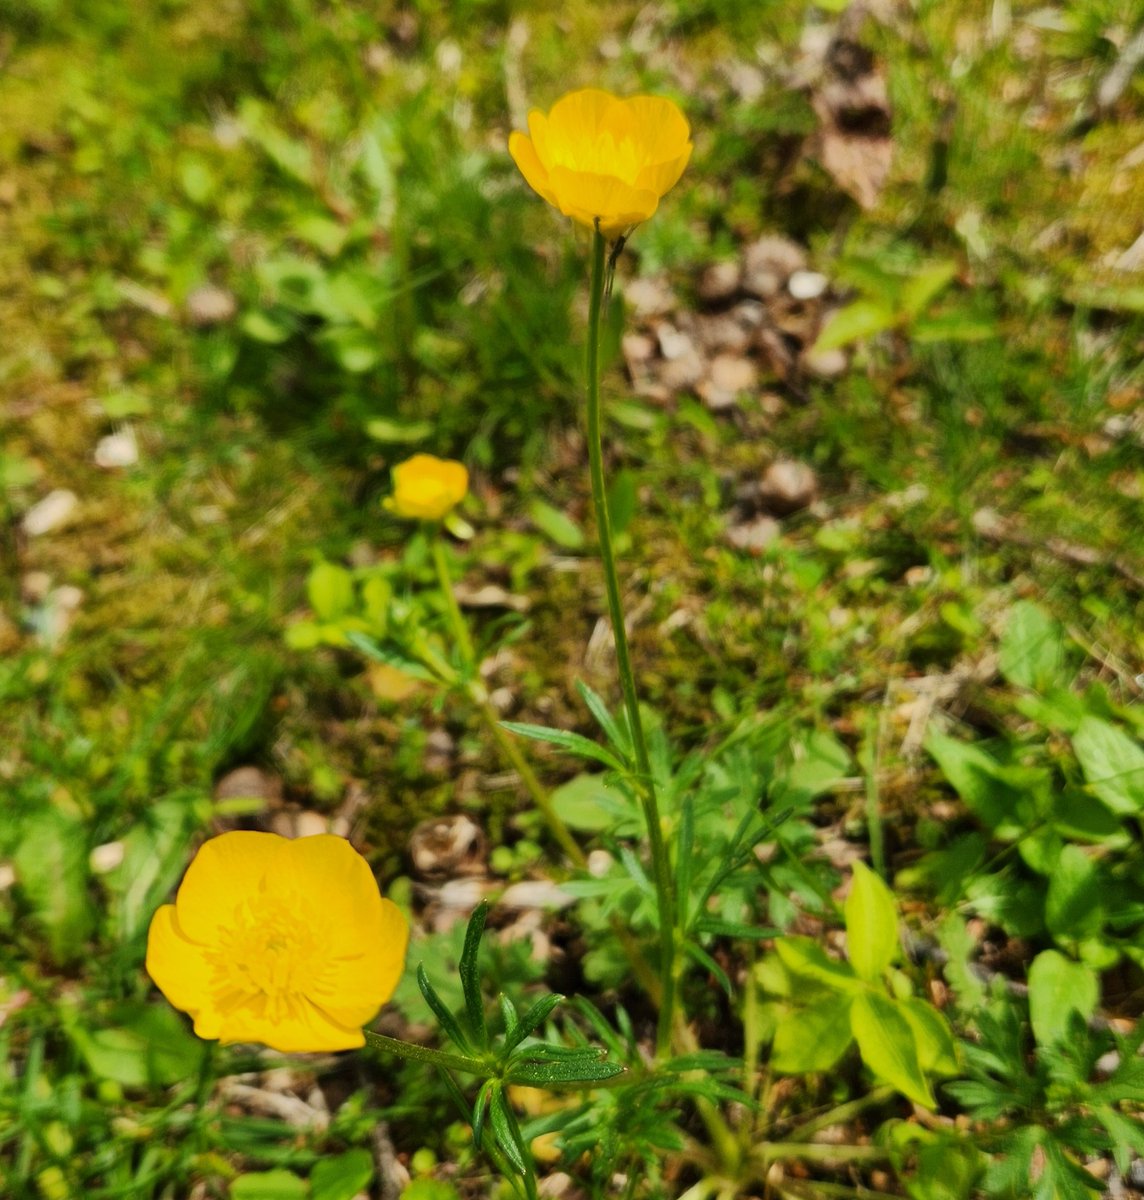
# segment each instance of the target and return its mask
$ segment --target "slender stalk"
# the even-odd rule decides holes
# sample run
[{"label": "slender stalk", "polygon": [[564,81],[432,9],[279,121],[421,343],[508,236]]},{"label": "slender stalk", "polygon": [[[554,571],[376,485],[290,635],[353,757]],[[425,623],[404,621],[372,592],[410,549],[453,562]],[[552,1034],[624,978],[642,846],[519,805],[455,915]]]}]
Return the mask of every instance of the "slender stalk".
[{"label": "slender stalk", "polygon": [[476,654],[468,627],[456,599],[444,542],[437,531],[432,531],[432,553],[438,584],[444,600],[450,628],[464,662],[467,693],[476,706],[483,722],[500,749],[515,770],[553,835],[573,863],[580,868],[586,867],[586,857],[563,821],[553,808],[549,795],[518,746],[500,726],[500,716],[489,702],[486,690],[477,676]]},{"label": "slender stalk", "polygon": [[472,668],[476,666],[475,653],[467,623],[464,619],[455,595],[444,540],[439,531],[435,527],[430,533],[433,559],[440,591],[445,602],[449,623],[466,665]]},{"label": "slender stalk", "polygon": [[807,1140],[821,1130],[830,1126],[846,1123],[865,1109],[885,1102],[894,1094],[893,1089],[888,1087],[878,1088],[855,1100],[839,1105],[801,1125],[787,1134],[787,1142],[800,1143]]},{"label": "slender stalk", "polygon": [[[499,715],[490,703],[484,686],[476,676],[476,657],[469,631],[453,591],[451,574],[441,537],[433,530],[433,558],[439,586],[444,596],[449,623],[462,654],[467,674],[466,689],[486,728],[509,763],[517,773],[552,834],[573,864],[583,871],[587,866],[587,857],[552,805],[549,794],[515,741],[502,728]],[[635,976],[657,1007],[661,1001],[660,981],[646,960],[637,941],[616,915],[611,920],[612,931],[624,948]],[[455,671],[433,654],[433,661],[427,662],[443,680],[456,685],[459,681]],[[428,647],[422,646],[421,654],[432,654]]]},{"label": "slender stalk", "polygon": [[795,1159],[811,1162],[860,1162],[885,1160],[889,1156],[888,1151],[876,1146],[839,1145],[815,1143],[784,1143],[770,1142],[759,1147],[756,1158],[766,1164],[779,1160]]},{"label": "slender stalk", "polygon": [[443,1051],[406,1042],[367,1030],[362,1031],[367,1042],[376,1048],[408,1060],[428,1063],[446,1070],[455,1070],[489,1079],[497,1074],[496,1066],[471,1057]]},{"label": "slender stalk", "polygon": [[574,865],[582,869],[586,869],[587,859],[582,850],[563,821],[553,807],[549,795],[518,746],[500,725],[500,717],[488,700],[475,697],[483,721],[504,755],[516,771],[534,803],[544,818],[550,831]]},{"label": "slender stalk", "polygon": [[592,495],[621,686],[632,737],[640,785],[639,790],[650,845],[659,919],[661,996],[657,1033],[657,1054],[661,1059],[670,1053],[673,1018],[675,979],[673,960],[675,951],[674,912],[670,866],[642,724],[627,638],[608,507],[602,447],[599,344],[602,304],[605,286],[606,240],[597,227],[593,235],[587,350],[587,425]]}]

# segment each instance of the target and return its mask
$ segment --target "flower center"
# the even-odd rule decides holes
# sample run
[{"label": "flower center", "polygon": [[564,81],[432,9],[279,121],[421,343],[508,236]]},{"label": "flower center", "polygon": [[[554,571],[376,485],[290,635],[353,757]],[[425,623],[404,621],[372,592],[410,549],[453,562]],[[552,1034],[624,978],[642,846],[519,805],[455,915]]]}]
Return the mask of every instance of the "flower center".
[{"label": "flower center", "polygon": [[305,898],[293,893],[260,894],[243,901],[235,911],[232,925],[220,931],[217,947],[211,951],[212,989],[217,1008],[226,1015],[243,1006],[252,1006],[258,1016],[274,1020],[295,1014],[302,997],[323,987],[333,966],[328,924]]}]

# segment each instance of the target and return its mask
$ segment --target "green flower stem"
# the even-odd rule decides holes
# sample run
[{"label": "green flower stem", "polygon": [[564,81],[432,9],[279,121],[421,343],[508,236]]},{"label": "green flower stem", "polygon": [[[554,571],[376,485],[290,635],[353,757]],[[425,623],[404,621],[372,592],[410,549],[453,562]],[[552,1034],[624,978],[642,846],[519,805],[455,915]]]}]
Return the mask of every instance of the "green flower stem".
[{"label": "green flower stem", "polygon": [[[448,619],[468,671],[467,693],[477,709],[483,723],[506,759],[517,773],[552,834],[573,864],[583,871],[587,866],[586,855],[553,807],[548,793],[517,744],[500,725],[500,716],[489,701],[485,688],[476,677],[476,657],[468,628],[453,591],[451,574],[439,530],[431,531],[437,580],[444,597]],[[636,977],[657,1006],[660,1001],[660,982],[647,962],[637,941],[614,915],[610,920],[614,933],[623,946]],[[424,644],[418,652],[443,681],[455,686],[459,681],[457,674]]]},{"label": "green flower stem", "polygon": [[476,654],[468,627],[456,599],[444,542],[438,530],[432,532],[432,553],[438,584],[444,600],[450,628],[460,651],[466,670],[465,690],[477,708],[483,722],[503,754],[515,770],[553,835],[571,861],[579,868],[586,868],[586,857],[563,821],[553,807],[549,795],[517,745],[500,726],[500,717],[489,701],[487,692],[478,677]]},{"label": "green flower stem", "polygon": [[587,352],[587,418],[591,487],[620,680],[634,748],[640,786],[639,790],[651,853],[659,919],[661,992],[657,1033],[657,1055],[662,1058],[670,1054],[676,977],[673,965],[675,950],[674,915],[670,866],[638,703],[635,681],[630,658],[608,508],[602,444],[599,347],[602,304],[606,280],[606,242],[597,225],[593,237]]},{"label": "green flower stem", "polygon": [[497,1069],[493,1064],[466,1056],[409,1043],[367,1030],[362,1030],[367,1043],[378,1049],[408,1060],[428,1063],[446,1070],[454,1070],[488,1079],[497,1076]]},{"label": "green flower stem", "polygon": [[485,696],[475,696],[482,719],[504,755],[520,777],[534,803],[543,816],[550,831],[573,864],[580,869],[585,869],[587,862],[586,856],[552,805],[549,794],[539,780],[518,746],[500,725],[500,716]]},{"label": "green flower stem", "polygon": [[474,647],[467,624],[463,617],[454,592],[451,574],[446,554],[445,541],[435,526],[430,535],[433,559],[439,585],[446,607],[449,623],[466,665],[475,668],[476,664]]}]

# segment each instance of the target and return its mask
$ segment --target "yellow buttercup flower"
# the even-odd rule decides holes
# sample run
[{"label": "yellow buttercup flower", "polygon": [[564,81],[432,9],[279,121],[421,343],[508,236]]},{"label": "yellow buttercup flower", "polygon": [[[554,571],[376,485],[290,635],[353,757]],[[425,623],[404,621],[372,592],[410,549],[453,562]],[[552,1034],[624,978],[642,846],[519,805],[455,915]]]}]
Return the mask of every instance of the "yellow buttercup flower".
[{"label": "yellow buttercup flower", "polygon": [[529,112],[529,135],[515,130],[509,138],[509,151],[528,183],[542,198],[579,223],[598,228],[605,237],[616,238],[652,215],[661,199],[679,179],[692,152],[689,125],[678,106],[666,98],[643,95],[624,99],[592,88],[571,92],[557,101],[547,116],[537,109]]},{"label": "yellow buttercup flower", "polygon": [[197,1036],[227,1042],[256,1042],[284,1052],[341,1050],[364,1045],[362,1029],[390,997],[402,973],[409,928],[399,908],[382,897],[368,864],[344,839],[326,834],[291,840],[269,833],[234,831],[206,841],[190,864],[173,904],[161,907],[150,922],[146,971],[173,1006],[192,1015]]},{"label": "yellow buttercup flower", "polygon": [[462,463],[452,460],[443,460],[431,455],[418,454],[392,468],[394,493],[384,501],[385,507],[399,516],[411,519],[434,521],[442,520],[465,496],[468,490],[468,471]]}]

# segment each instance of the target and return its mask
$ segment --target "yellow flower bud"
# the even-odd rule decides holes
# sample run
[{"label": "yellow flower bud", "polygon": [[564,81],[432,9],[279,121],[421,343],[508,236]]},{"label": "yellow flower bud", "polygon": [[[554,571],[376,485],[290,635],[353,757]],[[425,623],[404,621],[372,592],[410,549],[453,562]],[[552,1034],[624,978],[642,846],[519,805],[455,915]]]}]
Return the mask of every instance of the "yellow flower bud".
[{"label": "yellow flower bud", "polygon": [[468,471],[462,463],[452,460],[443,460],[427,454],[417,454],[393,468],[393,494],[384,501],[385,507],[400,517],[429,521],[440,521],[464,498],[468,490]]}]

